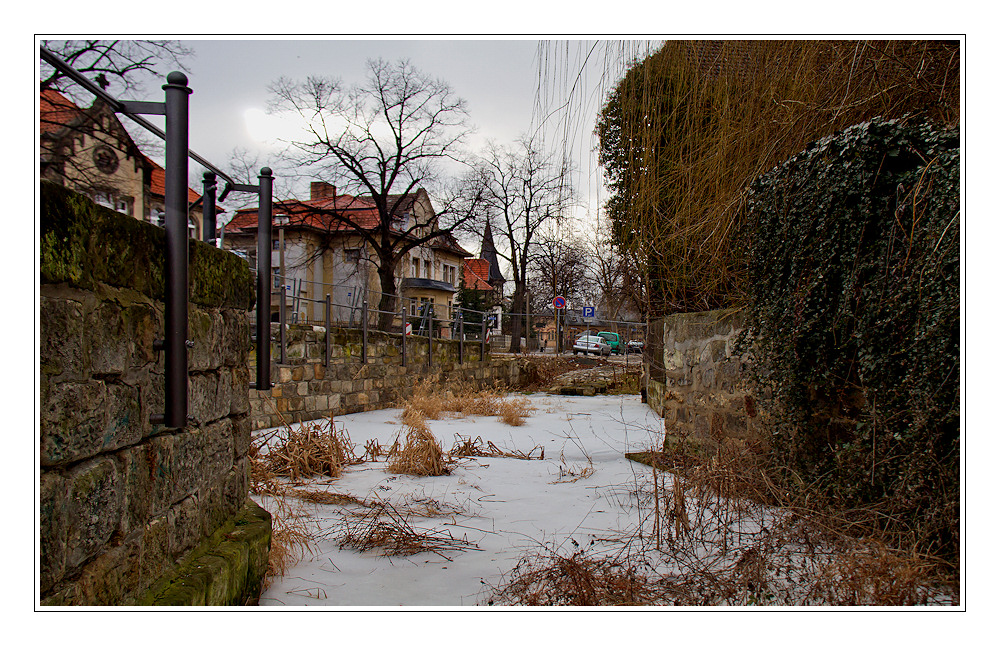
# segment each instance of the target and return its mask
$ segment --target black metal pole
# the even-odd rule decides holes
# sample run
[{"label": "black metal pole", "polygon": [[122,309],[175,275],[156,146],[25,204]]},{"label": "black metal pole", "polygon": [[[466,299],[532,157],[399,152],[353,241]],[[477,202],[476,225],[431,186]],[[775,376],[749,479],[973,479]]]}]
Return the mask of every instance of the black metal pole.
[{"label": "black metal pole", "polygon": [[162,86],[165,93],[166,136],[165,141],[165,193],[166,255],[167,281],[165,299],[165,427],[180,428],[187,425],[187,389],[188,275],[188,203],[187,196],[188,152],[188,117],[190,89],[187,85],[188,79],[182,72],[173,71],[167,77],[167,84]]},{"label": "black metal pole", "polygon": [[255,386],[256,390],[270,390],[270,349],[271,263],[272,193],[273,176],[270,168],[263,167],[259,176],[258,236],[257,299],[257,373]]},{"label": "black metal pole", "polygon": [[458,312],[459,324],[459,363],[461,366],[464,362],[464,318],[463,313],[460,308]]},{"label": "black metal pole", "polygon": [[406,368],[407,362],[407,354],[406,350],[407,342],[406,327],[407,323],[405,299],[401,299],[401,318],[402,322],[401,337],[401,365]]},{"label": "black metal pole", "polygon": [[325,301],[324,313],[326,331],[325,342],[324,367],[329,365],[331,350],[331,338],[332,334],[331,327],[332,323],[331,304],[331,294],[325,294]]},{"label": "black metal pole", "polygon": [[214,246],[216,242],[216,177],[215,173],[209,171],[203,174],[203,203],[202,240]]},{"label": "black metal pole", "polygon": [[286,364],[286,326],[287,322],[286,299],[286,287],[283,276],[279,282],[278,298],[279,324],[279,364]]},{"label": "black metal pole", "polygon": [[367,290],[366,288],[362,304],[362,353],[361,360],[362,364],[367,363],[368,341],[368,309]]}]

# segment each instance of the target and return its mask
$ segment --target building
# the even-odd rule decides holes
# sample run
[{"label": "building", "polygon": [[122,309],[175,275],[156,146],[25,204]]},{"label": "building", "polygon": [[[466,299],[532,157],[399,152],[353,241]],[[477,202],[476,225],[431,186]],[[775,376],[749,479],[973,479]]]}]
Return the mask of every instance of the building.
[{"label": "building", "polygon": [[[365,242],[363,235],[342,219],[347,218],[358,227],[367,230],[375,230],[379,222],[378,210],[371,198],[337,194],[333,186],[324,182],[311,182],[309,200],[287,200],[274,203],[272,229],[272,272],[275,289],[285,288],[288,321],[325,321],[323,310],[326,296],[330,296],[334,321],[341,324],[359,321],[362,304],[366,298],[370,309],[376,308],[381,296],[375,250]],[[408,251],[396,266],[397,294],[403,297],[408,316],[414,317],[431,310],[439,323],[453,319],[463,259],[472,255],[460,246],[451,234],[445,234]],[[257,249],[257,208],[240,209],[225,227],[223,247],[244,256],[255,268]],[[414,222],[430,222],[436,215],[425,189],[418,189],[414,194],[390,196],[390,205],[398,215],[391,228],[392,234],[401,238]],[[280,300],[272,299],[271,318],[277,320]],[[448,326],[438,324],[443,336],[448,336]]]},{"label": "building", "polygon": [[[136,218],[162,226],[164,213],[164,169],[144,155],[111,108],[97,99],[89,108],[83,109],[56,90],[41,91],[39,101],[40,165],[41,177],[88,196],[96,203]],[[200,195],[188,188],[189,216],[189,236],[202,239],[202,212],[197,204]]]}]

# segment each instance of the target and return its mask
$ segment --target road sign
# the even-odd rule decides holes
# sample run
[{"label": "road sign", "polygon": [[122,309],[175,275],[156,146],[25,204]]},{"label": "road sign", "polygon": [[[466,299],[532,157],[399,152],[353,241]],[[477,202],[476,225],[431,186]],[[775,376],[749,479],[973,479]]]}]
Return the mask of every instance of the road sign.
[{"label": "road sign", "polygon": [[408,336],[412,335],[412,323],[408,322],[405,325],[405,335]]},{"label": "road sign", "polygon": [[557,296],[553,299],[552,304],[555,309],[564,309],[566,306],[566,301],[564,297],[560,296]]},{"label": "road sign", "polygon": [[582,316],[585,318],[591,318],[595,317],[595,307],[591,306],[586,306],[582,308]]}]

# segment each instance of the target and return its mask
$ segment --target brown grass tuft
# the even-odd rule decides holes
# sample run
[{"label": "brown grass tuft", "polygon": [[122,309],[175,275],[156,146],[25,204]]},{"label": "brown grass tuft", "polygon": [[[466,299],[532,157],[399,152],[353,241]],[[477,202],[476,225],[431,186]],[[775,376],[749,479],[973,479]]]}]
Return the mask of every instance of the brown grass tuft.
[{"label": "brown grass tuft", "polygon": [[407,556],[422,552],[432,552],[450,560],[443,552],[448,551],[461,551],[479,548],[470,542],[453,537],[449,532],[414,528],[403,515],[386,502],[382,502],[363,513],[348,518],[337,539],[339,546],[356,549],[360,551],[379,550],[383,556]]},{"label": "brown grass tuft", "polygon": [[[483,439],[477,436],[475,440],[456,434],[456,439],[453,447],[448,454],[453,457],[505,457],[526,460],[535,459],[544,460],[544,447],[536,445],[527,453],[516,450],[507,451],[499,448],[491,440],[484,445]],[[539,450],[539,456],[533,457],[534,451]]]},{"label": "brown grass tuft", "polygon": [[524,556],[507,576],[507,581],[491,591],[487,605],[579,606],[652,605],[663,600],[663,590],[637,566],[613,557],[592,557],[579,552],[568,557],[553,553],[541,556],[535,555]]},{"label": "brown grass tuft", "polygon": [[260,442],[255,442],[254,456],[257,470],[256,480],[263,483],[274,477],[282,477],[295,481],[318,476],[339,477],[344,466],[361,462],[355,454],[355,447],[344,427],[338,427],[331,418],[324,429],[323,423],[303,422],[294,430],[289,424],[262,438]]},{"label": "brown grass tuft", "polygon": [[456,418],[471,416],[497,416],[505,423],[514,426],[521,426],[534,408],[526,397],[506,398],[506,392],[499,386],[477,390],[472,386],[461,384],[452,384],[447,387],[439,386],[427,381],[422,381],[415,386],[413,395],[399,404],[403,410],[401,418],[404,423],[410,426],[423,426],[426,419],[440,419],[446,416]]},{"label": "brown grass tuft", "polygon": [[403,445],[399,447],[399,437],[395,443],[387,458],[387,471],[394,473],[422,476],[435,476],[446,475],[450,473],[450,461],[435,437],[426,427],[409,425]]}]

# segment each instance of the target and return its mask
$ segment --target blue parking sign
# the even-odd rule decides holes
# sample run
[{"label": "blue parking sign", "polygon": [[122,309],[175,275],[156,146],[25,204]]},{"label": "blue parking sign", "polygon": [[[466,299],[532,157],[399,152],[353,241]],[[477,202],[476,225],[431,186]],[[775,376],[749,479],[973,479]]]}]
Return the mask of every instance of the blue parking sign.
[{"label": "blue parking sign", "polygon": [[593,318],[595,315],[595,307],[591,306],[584,306],[582,316],[585,318]]}]

